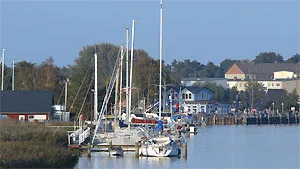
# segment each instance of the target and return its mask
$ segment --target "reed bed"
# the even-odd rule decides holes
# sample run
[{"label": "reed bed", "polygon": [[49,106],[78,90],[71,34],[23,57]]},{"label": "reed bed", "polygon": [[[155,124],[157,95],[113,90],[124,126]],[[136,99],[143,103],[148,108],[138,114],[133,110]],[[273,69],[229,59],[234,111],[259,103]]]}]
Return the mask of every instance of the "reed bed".
[{"label": "reed bed", "polygon": [[0,120],[0,168],[73,168],[78,161],[79,155],[80,157],[80,152],[77,150],[67,148],[68,141],[66,129],[56,128],[52,128],[46,127],[45,123],[36,123],[18,122],[10,120]]}]

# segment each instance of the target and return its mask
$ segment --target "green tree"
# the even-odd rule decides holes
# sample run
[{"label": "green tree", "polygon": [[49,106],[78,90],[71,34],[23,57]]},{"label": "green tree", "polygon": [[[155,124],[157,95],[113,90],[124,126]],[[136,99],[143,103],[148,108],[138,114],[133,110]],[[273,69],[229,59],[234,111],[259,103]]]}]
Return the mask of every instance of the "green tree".
[{"label": "green tree", "polygon": [[283,63],[283,57],[279,54],[277,54],[273,52],[266,52],[264,53],[260,53],[259,56],[258,54],[254,60],[255,65],[256,64],[261,63]]},{"label": "green tree", "polygon": [[298,96],[295,88],[292,92],[293,93],[289,93],[285,90],[284,89],[284,94],[281,98],[281,103],[277,103],[278,109],[281,110],[281,105],[283,102],[284,106],[284,112],[282,113],[286,114],[291,108],[291,107],[295,107],[298,111],[299,108],[297,103],[299,100],[299,94]]},{"label": "green tree", "polygon": [[300,55],[298,54],[296,54],[290,58],[286,60],[286,63],[298,63],[300,60]]},{"label": "green tree", "polygon": [[260,100],[264,95],[265,94],[263,84],[259,83],[255,81],[248,81],[246,87],[246,92],[247,96],[245,96],[249,98],[248,101],[251,109],[253,107],[258,107],[258,104]]}]

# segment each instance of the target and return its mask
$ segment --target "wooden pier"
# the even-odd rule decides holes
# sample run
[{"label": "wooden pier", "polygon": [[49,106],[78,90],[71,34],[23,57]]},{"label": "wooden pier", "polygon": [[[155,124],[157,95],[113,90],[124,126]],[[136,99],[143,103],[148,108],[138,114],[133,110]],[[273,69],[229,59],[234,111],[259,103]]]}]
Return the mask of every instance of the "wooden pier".
[{"label": "wooden pier", "polygon": [[264,117],[256,115],[256,116],[236,115],[219,114],[217,115],[201,115],[197,116],[198,125],[244,125],[242,124],[251,125],[258,125],[279,124],[299,124],[300,120],[299,115],[297,114],[292,114],[289,116],[280,116],[282,115],[274,116],[268,116]]}]

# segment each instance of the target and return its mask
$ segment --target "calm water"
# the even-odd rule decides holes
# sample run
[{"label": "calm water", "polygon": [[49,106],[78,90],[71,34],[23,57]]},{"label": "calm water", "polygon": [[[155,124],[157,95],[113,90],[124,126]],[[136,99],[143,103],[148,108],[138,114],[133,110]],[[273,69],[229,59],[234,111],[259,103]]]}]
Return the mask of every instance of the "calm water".
[{"label": "calm water", "polygon": [[300,126],[213,126],[207,127],[198,128],[198,134],[190,137],[188,140],[188,155],[187,160],[180,158],[148,158],[144,157],[136,159],[133,152],[124,153],[124,157],[119,158],[113,157],[108,157],[108,153],[99,152],[92,154],[91,160],[86,157],[81,157],[75,169],[96,168],[140,168],[138,169],[149,168],[153,169],[160,168],[170,169],[181,168],[300,168]]}]

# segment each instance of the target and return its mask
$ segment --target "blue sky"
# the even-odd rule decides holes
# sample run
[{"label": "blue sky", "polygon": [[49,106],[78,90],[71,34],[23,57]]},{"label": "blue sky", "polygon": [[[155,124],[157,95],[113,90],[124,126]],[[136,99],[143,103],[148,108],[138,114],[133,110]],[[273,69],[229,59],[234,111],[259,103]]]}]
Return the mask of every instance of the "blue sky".
[{"label": "blue sky", "polygon": [[[159,59],[159,0],[81,0],[4,0],[0,0],[0,48],[7,48],[6,63],[10,64],[13,57],[18,61],[24,60],[39,63],[45,60],[48,56],[52,56],[56,65],[61,66],[73,63],[79,52],[84,46],[103,42],[107,42],[119,45],[123,44],[125,40],[125,27],[131,28],[132,19],[136,19],[135,48],[145,49],[152,58]],[[182,61],[186,59],[196,60],[204,64],[211,61],[217,64],[226,58],[237,59],[254,59],[259,52],[274,52],[279,53],[286,59],[297,53],[300,53],[300,2],[295,0],[170,0],[164,0],[164,38],[163,59],[169,64],[175,59]]]}]

